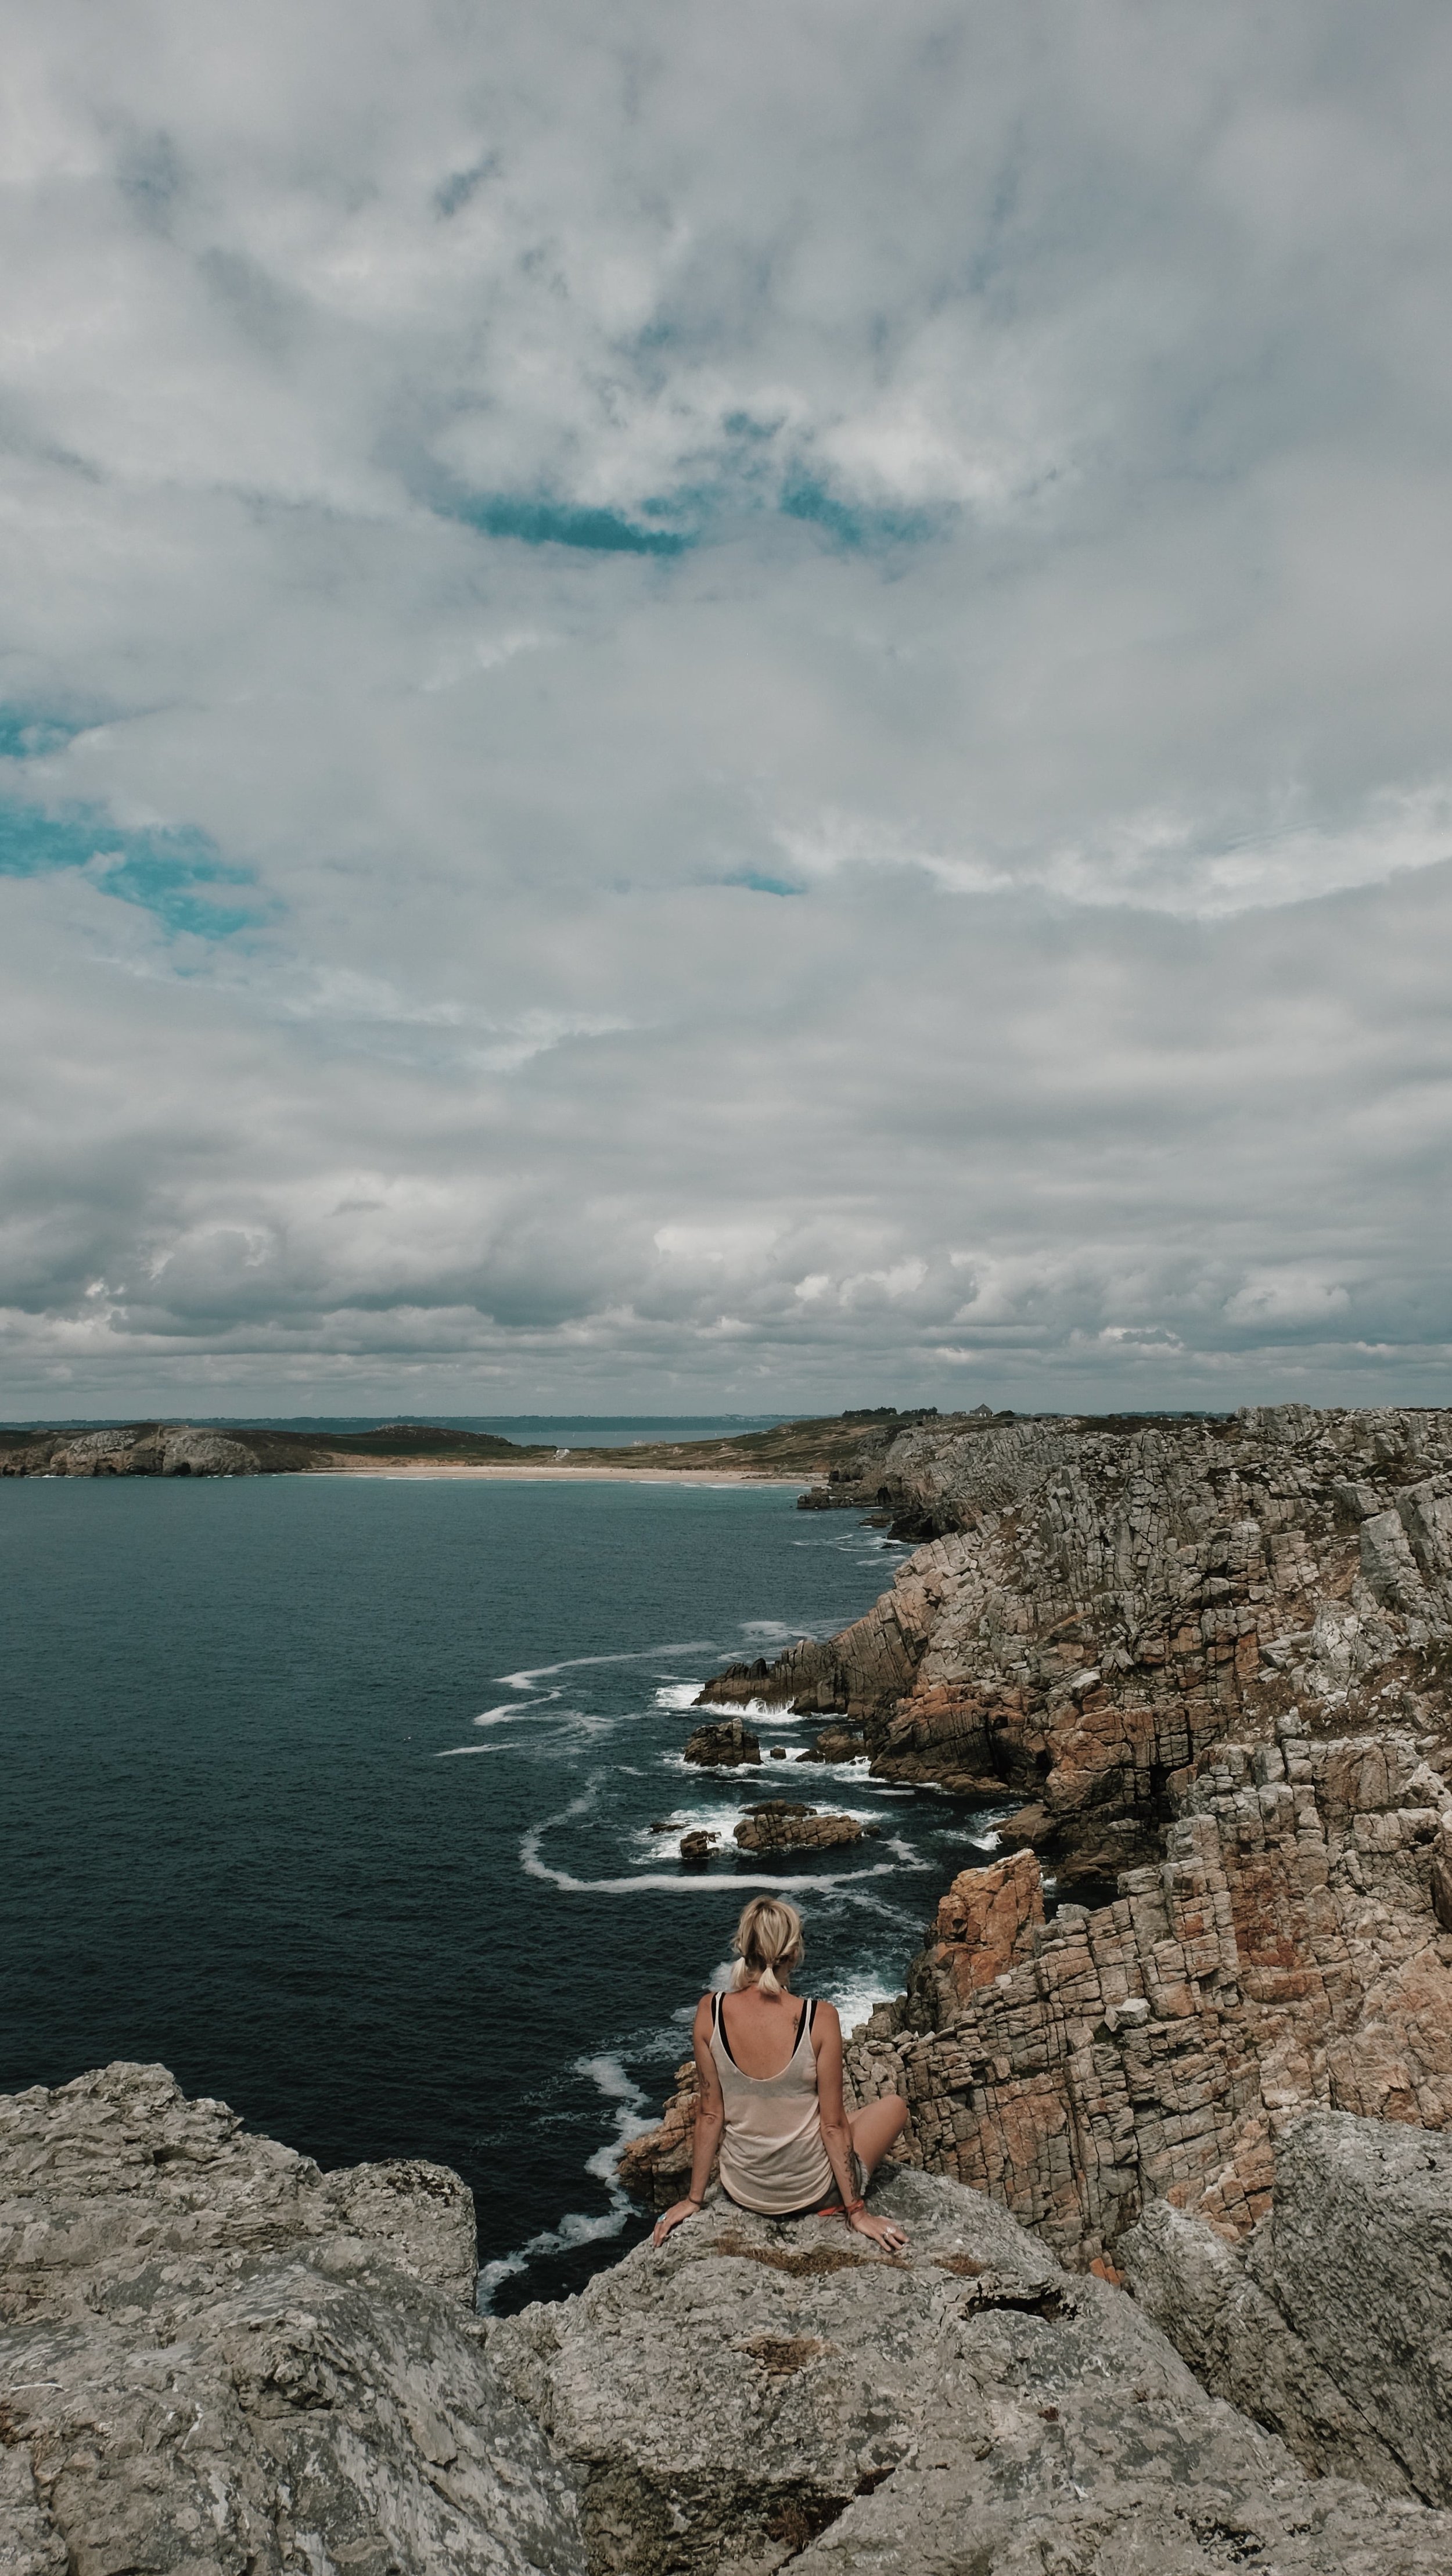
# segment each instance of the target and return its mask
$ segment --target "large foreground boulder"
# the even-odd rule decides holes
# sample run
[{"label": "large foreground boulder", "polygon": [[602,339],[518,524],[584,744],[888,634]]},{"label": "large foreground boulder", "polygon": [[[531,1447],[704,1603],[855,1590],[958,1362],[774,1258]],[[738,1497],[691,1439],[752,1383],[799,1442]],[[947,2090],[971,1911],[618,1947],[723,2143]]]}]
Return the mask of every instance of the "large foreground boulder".
[{"label": "large foreground boulder", "polygon": [[222,2103],[186,2100],[163,2067],[116,2064],[67,2086],[0,2099],[0,2563],[10,2576],[120,2576],[120,2571],[175,2571],[173,2576],[421,2575],[447,2565],[473,2576],[584,2576],[574,2490],[533,2423],[490,2370],[474,2308],[475,2238],[471,2197],[457,2176],[437,2166],[399,2161],[332,2174],[269,2140],[248,2136]]},{"label": "large foreground boulder", "polygon": [[1152,2203],[1123,2247],[1136,2295],[1207,2384],[1279,2431],[1309,2466],[1352,2474],[1390,2494],[1415,2494],[1442,2505],[1452,2504],[1452,2137],[1325,2110],[1298,2121],[1281,2140],[1273,2207],[1241,2247],[1230,2246],[1200,2219]]},{"label": "large foreground boulder", "polygon": [[1341,2479],[1309,2480],[1283,2445],[1203,2390],[1166,2339],[1127,2295],[1096,2279],[1071,2276],[992,2200],[942,2179],[901,2173],[873,2197],[911,2231],[906,2255],[893,2260],[833,2219],[792,2223],[759,2220],[716,2197],[657,2253],[646,2243],[570,2301],[528,2308],[491,2328],[490,2361],[583,2479],[582,2512],[591,2567],[603,2576],[763,2576],[789,2562],[809,2576],[1198,2576],[1243,2565],[1291,2576],[1443,2576],[1452,2561],[1452,2516],[1376,2497]]}]

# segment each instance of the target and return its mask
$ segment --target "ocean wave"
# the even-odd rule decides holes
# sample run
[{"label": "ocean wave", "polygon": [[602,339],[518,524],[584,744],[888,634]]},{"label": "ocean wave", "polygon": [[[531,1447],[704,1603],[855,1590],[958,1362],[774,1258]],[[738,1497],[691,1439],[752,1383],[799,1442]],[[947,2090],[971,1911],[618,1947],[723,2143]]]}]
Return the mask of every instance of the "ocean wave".
[{"label": "ocean wave", "polygon": [[[516,1703],[498,1705],[475,1716],[471,1722],[476,1728],[507,1723],[535,1722],[542,1712],[540,1706],[534,1703]],[[545,1705],[559,1697],[559,1692],[545,1694]]]},{"label": "ocean wave", "polygon": [[[682,1874],[654,1871],[623,1874],[611,1879],[584,1880],[546,1864],[539,1852],[540,1831],[527,1834],[521,1842],[520,1861],[525,1874],[554,1886],[563,1892],[619,1895],[650,1891],[677,1893],[723,1893],[748,1886],[795,1893],[803,1883],[786,1872],[747,1872],[735,1867],[728,1876],[701,1871]],[[876,1877],[897,1875],[904,1864],[892,1860],[876,1863],[863,1870],[814,1876],[808,1883],[813,1891],[849,1888]]]},{"label": "ocean wave", "polygon": [[525,2270],[531,2262],[550,2254],[572,2251],[620,2235],[633,2213],[633,2205],[619,2184],[616,2167],[624,2146],[656,2125],[645,2093],[629,2076],[617,2057],[603,2055],[575,2061],[573,2072],[593,2079],[606,2101],[616,2106],[612,2131],[585,2163],[583,2170],[607,2189],[610,2205],[601,2213],[567,2212],[554,2228],[539,2231],[521,2247],[482,2266],[477,2276],[476,2310],[487,2315],[503,2282]]},{"label": "ocean wave", "polygon": [[713,1642],[697,1640],[662,1644],[645,1649],[580,1656],[559,1661],[543,1667],[526,1668],[496,1677],[503,1685],[518,1689],[533,1689],[536,1682],[562,1672],[587,1666],[613,1665],[698,1654],[711,1654],[718,1651]]},{"label": "ocean wave", "polygon": [[701,1686],[699,1681],[684,1682],[672,1682],[657,1688],[654,1694],[654,1705],[659,1711],[680,1712],[694,1708],[699,1701]]}]

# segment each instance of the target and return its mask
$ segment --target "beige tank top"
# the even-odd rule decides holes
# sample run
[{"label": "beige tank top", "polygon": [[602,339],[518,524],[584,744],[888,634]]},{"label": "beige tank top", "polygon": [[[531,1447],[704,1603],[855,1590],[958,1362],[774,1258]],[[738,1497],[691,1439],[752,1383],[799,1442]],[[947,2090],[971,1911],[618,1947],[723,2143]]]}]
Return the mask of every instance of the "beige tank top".
[{"label": "beige tank top", "polygon": [[815,2055],[812,2043],[815,2002],[803,2002],[795,2047],[786,2067],[775,2076],[757,2079],[745,2075],[732,2056],[726,2034],[720,1993],[712,1996],[712,2052],[724,2096],[725,2124],[720,2149],[720,2176],[723,2187],[742,2206],[762,2214],[777,2215],[806,2209],[823,2197],[834,2180],[821,2132]]}]

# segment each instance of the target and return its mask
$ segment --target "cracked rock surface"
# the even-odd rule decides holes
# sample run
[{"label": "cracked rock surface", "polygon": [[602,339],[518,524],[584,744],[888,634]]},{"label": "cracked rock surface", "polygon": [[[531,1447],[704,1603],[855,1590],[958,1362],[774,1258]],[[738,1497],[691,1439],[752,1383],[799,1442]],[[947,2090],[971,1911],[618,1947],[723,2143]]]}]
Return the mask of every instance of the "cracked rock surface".
[{"label": "cracked rock surface", "polygon": [[476,2576],[583,2576],[574,2483],[490,2368],[474,2313],[475,2237],[471,2195],[448,2169],[407,2161],[330,2174],[270,2140],[247,2136],[225,2104],[186,2100],[165,2068],[118,2063],[53,2092],[42,2087],[0,2100],[0,2561],[9,2576],[117,2576],[155,2569],[180,2576],[409,2575],[450,2565]]},{"label": "cracked rock surface", "polygon": [[[833,2220],[774,2223],[713,2200],[659,2252],[644,2244],[577,2297],[486,2324],[473,2315],[474,2239],[468,2192],[443,2168],[398,2162],[325,2176],[212,2101],[187,2102],[164,2069],[118,2064],[51,2093],[41,2088],[0,2102],[0,2566],[21,2576],[509,2576],[824,2576],[1179,2576],[1248,2565],[1284,2576],[1443,2576],[1452,2562],[1452,2514],[1336,2477],[1310,2478],[1283,2443],[1202,2387],[1158,2325],[1120,2289],[1067,2271],[995,2202],[954,2182],[906,2171],[873,2196],[911,2231],[905,2255],[889,2257]],[[1399,2413],[1392,2344],[1398,2288],[1428,2243],[1426,2196],[1410,2161],[1387,2195],[1387,2298],[1370,2312],[1378,2406]],[[1328,2293],[1297,2311],[1306,2346],[1358,2332],[1357,2223],[1349,2194]],[[1286,2298],[1307,2270],[1292,2230],[1267,2274]]]},{"label": "cracked rock surface", "polygon": [[1246,2565],[1291,2576],[1443,2576],[1452,2559],[1452,2516],[1332,2478],[1310,2479],[1282,2443],[1203,2390],[1157,2326],[1120,2289],[1066,2272],[992,2200],[941,2179],[902,2173],[873,2197],[912,2232],[905,2259],[889,2259],[835,2221],[768,2222],[714,2200],[658,2253],[644,2245],[570,2301],[530,2308],[491,2327],[490,2360],[583,2478],[582,2513],[592,2568],[604,2576],[762,2576],[786,2564],[816,2576],[1186,2576]]},{"label": "cracked rock surface", "polygon": [[1452,2138],[1415,2128],[1317,2111],[1296,2124],[1282,2144],[1274,2205],[1242,2247],[1232,2248],[1198,2219],[1154,2203],[1125,2243],[1134,2292],[1206,2383],[1281,2432],[1302,2460],[1318,2469],[1338,2469],[1390,2494],[1416,2494],[1441,2505],[1452,2504]]}]

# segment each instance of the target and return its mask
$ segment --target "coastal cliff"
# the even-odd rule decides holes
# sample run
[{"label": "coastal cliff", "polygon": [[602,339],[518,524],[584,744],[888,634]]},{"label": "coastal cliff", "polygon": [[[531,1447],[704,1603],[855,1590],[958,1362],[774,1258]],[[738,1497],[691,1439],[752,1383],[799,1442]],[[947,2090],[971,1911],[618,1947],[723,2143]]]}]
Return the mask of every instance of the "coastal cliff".
[{"label": "coastal cliff", "polygon": [[[855,2098],[898,2088],[913,2112],[904,2156],[990,2192],[1073,2266],[1114,2272],[1118,2241],[1155,2199],[1197,2212],[1234,2243],[1269,2209],[1280,2136],[1316,2106],[1442,2129],[1452,2116],[1452,1414],[1331,1412],[1293,1406],[1206,1421],[917,1424],[904,1431],[844,1488],[927,1536],[871,1613],[838,1636],[717,1677],[702,1697],[832,1713],[860,1727],[877,1776],[1020,1805],[1001,1836],[1024,1853],[1007,1913],[1001,1869],[961,1875],[896,2003],[879,2010],[847,2058]],[[631,2147],[628,2178],[657,2196],[689,2150],[689,2080],[659,2132]],[[844,1495],[842,1480],[808,1499],[820,1508]],[[1060,1901],[1045,1921],[1040,1869]]]},{"label": "coastal cliff", "polygon": [[[901,2173],[880,2195],[909,2238],[892,2258],[828,2220],[776,2223],[711,2202],[658,2253],[645,2243],[575,2297],[493,2322],[472,2315],[473,2231],[468,2192],[438,2166],[391,2162],[332,2174],[243,2128],[224,2104],[186,2100],[163,2068],[125,2065],[0,2101],[0,2564],[26,2576],[435,2576],[444,2565],[496,2576],[816,2576],[1201,2576],[1250,2563],[1298,2576],[1443,2576],[1452,2559],[1452,2443],[1423,2354],[1396,2343],[1396,2302],[1419,2267],[1414,2323],[1432,2356],[1447,2349],[1452,2303],[1447,2267],[1420,2258],[1452,2231],[1452,2168],[1434,2154],[1383,2190],[1375,2123],[1347,2121],[1288,2167],[1276,2238],[1247,2288],[1269,2325],[1255,2393],[1296,2417],[1284,2441],[1200,2383],[1148,2309],[1203,2323],[1202,2261],[1147,2247],[1148,2306],[1096,2279],[1071,2276],[993,2200],[943,2178]],[[1222,2337],[1207,2376],[1243,2374],[1245,2335]],[[1306,2253],[1319,2227],[1335,2251],[1319,2281]],[[1289,2444],[1328,2453],[1309,2474]]]}]

